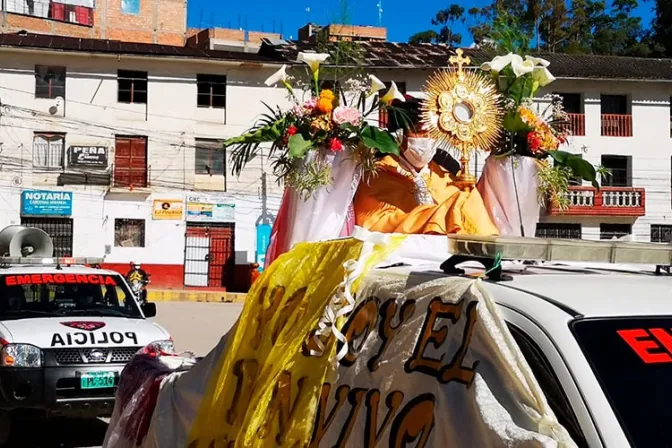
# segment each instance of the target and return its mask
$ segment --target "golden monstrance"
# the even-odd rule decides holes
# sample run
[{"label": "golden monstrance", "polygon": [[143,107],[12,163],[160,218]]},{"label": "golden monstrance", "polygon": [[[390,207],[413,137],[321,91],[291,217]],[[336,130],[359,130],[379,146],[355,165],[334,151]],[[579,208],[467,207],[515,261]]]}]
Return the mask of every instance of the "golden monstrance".
[{"label": "golden monstrance", "polygon": [[430,134],[439,144],[443,143],[460,151],[460,161],[462,168],[457,180],[466,187],[473,186],[476,180],[474,175],[470,173],[468,165],[471,157],[471,152],[477,149],[488,150],[497,140],[501,131],[501,117],[498,105],[499,97],[495,86],[489,78],[473,70],[463,70],[463,65],[471,63],[470,57],[463,57],[462,49],[456,49],[456,56],[449,57],[449,63],[455,66],[435,72],[429,79],[425,87],[425,98],[422,114],[423,122]]}]

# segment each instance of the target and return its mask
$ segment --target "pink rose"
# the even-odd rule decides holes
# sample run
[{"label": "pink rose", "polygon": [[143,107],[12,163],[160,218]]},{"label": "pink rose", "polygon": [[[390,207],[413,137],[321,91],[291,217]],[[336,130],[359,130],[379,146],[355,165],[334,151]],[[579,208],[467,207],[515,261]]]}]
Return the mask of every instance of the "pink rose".
[{"label": "pink rose", "polygon": [[338,125],[346,123],[357,126],[361,123],[362,115],[356,108],[348,107],[341,106],[336,108],[333,112],[332,120]]},{"label": "pink rose", "polygon": [[313,111],[317,106],[317,100],[314,98],[312,98],[305,102],[304,107],[306,109],[309,111]]}]

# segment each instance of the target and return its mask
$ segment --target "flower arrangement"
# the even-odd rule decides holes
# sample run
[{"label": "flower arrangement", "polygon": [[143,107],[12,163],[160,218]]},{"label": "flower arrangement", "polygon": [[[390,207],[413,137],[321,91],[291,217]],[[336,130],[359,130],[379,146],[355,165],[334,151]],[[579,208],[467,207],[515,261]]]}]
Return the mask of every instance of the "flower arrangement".
[{"label": "flower arrangement", "polygon": [[369,119],[370,114],[381,108],[396,109],[391,105],[394,100],[405,101],[394,82],[384,95],[379,95],[386,85],[372,74],[362,80],[348,80],[344,89],[321,88],[319,72],[321,64],[328,59],[329,55],[320,53],[298,53],[297,62],[305,63],[311,75],[310,89],[302,95],[298,95],[284,66],[265,81],[268,86],[280,84],[287,89],[292,106],[290,110],[273,109],[267,106],[269,113],[263,115],[260,121],[247,132],[224,142],[224,147],[233,147],[233,171],[239,173],[247,162],[257,155],[261,143],[270,143],[270,151],[275,175],[288,186],[294,189],[306,200],[319,188],[332,183],[331,168],[335,154],[345,152],[344,156],[354,158],[364,173],[374,173],[376,152],[399,155],[398,143],[391,133],[372,124]]},{"label": "flower arrangement", "polygon": [[[586,180],[598,189],[597,175],[600,170],[578,156],[559,149],[566,143],[569,136],[567,116],[562,106],[562,98],[556,95],[544,97],[549,106],[535,110],[533,100],[540,87],[544,87],[556,80],[547,67],[551,64],[544,59],[530,56],[523,57],[513,52],[503,56],[497,56],[492,61],[481,64],[481,70],[490,74],[504,100],[502,125],[505,131],[503,141],[491,150],[496,157],[509,156],[524,156],[533,157],[540,161],[539,182],[539,199],[543,206],[549,200],[558,208],[567,208],[566,193],[569,187],[569,179],[576,178]],[[548,160],[554,161],[553,166]]]}]

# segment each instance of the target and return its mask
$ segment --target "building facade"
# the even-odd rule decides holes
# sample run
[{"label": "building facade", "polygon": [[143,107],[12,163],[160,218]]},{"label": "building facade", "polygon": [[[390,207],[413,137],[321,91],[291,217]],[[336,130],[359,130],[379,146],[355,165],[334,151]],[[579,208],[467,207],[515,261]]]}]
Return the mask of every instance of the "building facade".
[{"label": "building facade", "polygon": [[[157,286],[178,287],[183,285],[236,288],[237,280],[255,260],[256,226],[264,201],[271,210],[278,207],[280,189],[270,178],[262,198],[262,166],[254,159],[240,177],[230,176],[220,141],[226,137],[244,132],[262,111],[261,99],[276,105],[285,101],[281,91],[267,88],[262,82],[279,66],[245,54],[194,51],[191,57],[174,57],[174,49],[153,45],[146,54],[111,54],[50,48],[37,49],[45,40],[35,35],[33,48],[0,46],[0,143],[0,227],[15,224],[40,227],[53,236],[58,256],[105,256],[106,266],[126,273],[130,260],[144,264]],[[243,273],[236,274],[236,263]]]},{"label": "building facade", "polygon": [[[130,261],[143,263],[157,287],[210,287],[234,289],[244,288],[250,264],[264,254],[258,239],[267,238],[272,217],[278,209],[282,190],[260,158],[253,159],[238,178],[230,175],[229,157],[221,148],[222,139],[244,132],[265,110],[262,100],[270,105],[288,106],[284,89],[265,86],[264,80],[282,65],[296,60],[294,44],[264,43],[258,54],[156,45],[140,46],[109,42],[97,47],[94,41],[63,38],[57,48],[49,37],[29,35],[0,35],[0,229],[13,223],[42,228],[53,237],[57,256],[105,256],[106,266],[126,273]],[[649,69],[659,78],[636,79],[625,68],[640,61],[617,58],[606,62],[623,64],[621,78],[602,79],[581,68],[591,78],[574,75],[562,61],[552,60],[551,68],[559,78],[547,93],[562,94],[570,117],[572,136],[568,150],[612,171],[599,191],[578,183],[571,187],[569,211],[544,210],[536,234],[545,237],[600,239],[631,234],[639,241],[667,242],[672,234],[672,140],[670,128],[672,84],[672,63],[659,62],[670,70]],[[368,55],[377,65],[363,68],[386,82],[395,81],[404,92],[420,96],[428,75],[447,60],[449,49],[439,46],[407,46],[384,43],[365,43],[365,51],[390,50],[391,45],[408,59],[430,61],[414,65],[385,64],[381,53]],[[486,154],[477,154],[472,160],[472,171],[480,174]],[[431,49],[437,62],[414,54]]]}]

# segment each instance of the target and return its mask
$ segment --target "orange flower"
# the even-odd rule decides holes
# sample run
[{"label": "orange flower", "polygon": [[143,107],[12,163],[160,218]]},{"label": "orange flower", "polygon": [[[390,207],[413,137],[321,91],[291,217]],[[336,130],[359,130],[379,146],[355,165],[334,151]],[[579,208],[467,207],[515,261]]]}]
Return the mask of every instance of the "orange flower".
[{"label": "orange flower", "polygon": [[521,106],[519,109],[519,113],[522,121],[529,126],[533,126],[538,123],[538,119],[536,115],[533,111],[528,108],[524,107]]},{"label": "orange flower", "polygon": [[317,103],[317,107],[319,111],[325,114],[328,114],[332,112],[334,108],[335,96],[333,91],[329,89],[325,89],[320,92],[320,96]]}]

